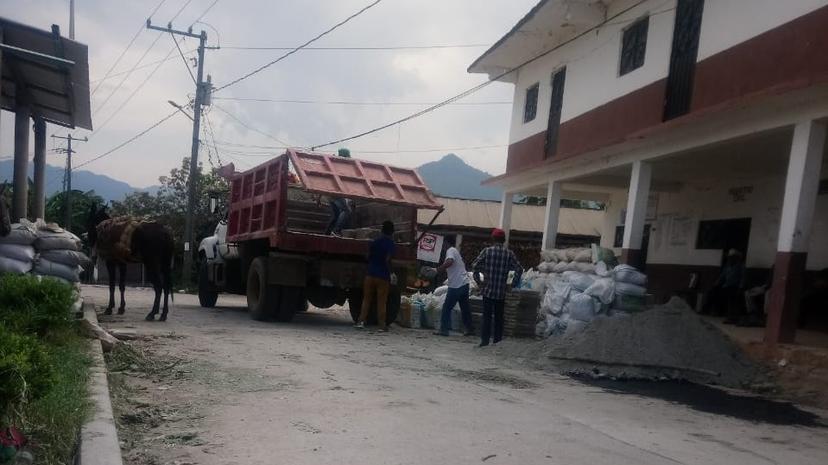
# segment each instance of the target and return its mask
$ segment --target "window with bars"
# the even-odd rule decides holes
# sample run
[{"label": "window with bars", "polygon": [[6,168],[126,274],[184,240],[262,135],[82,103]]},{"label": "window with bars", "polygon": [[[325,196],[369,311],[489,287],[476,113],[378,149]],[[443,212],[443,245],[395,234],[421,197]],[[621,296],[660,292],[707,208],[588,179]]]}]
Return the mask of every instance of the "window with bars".
[{"label": "window with bars", "polygon": [[537,109],[539,89],[539,84],[537,83],[527,89],[526,93],[523,122],[526,123],[531,121],[535,119],[537,113]]},{"label": "window with bars", "polygon": [[637,21],[627,28],[623,33],[619,75],[622,76],[630,72],[643,66],[645,59],[649,20],[648,16]]}]

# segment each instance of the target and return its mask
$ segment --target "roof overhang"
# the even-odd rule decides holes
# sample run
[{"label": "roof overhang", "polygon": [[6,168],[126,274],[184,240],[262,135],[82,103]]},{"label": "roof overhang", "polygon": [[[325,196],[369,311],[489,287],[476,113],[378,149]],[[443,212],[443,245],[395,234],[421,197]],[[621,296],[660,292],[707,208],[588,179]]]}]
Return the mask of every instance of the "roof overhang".
[{"label": "roof overhang", "polygon": [[606,5],[611,0],[542,0],[512,28],[512,29],[481,56],[467,69],[469,73],[487,73],[490,79],[497,79],[508,82],[514,82],[515,74],[499,77],[504,73],[574,38],[605,20],[606,16]]},{"label": "roof overhang", "polygon": [[41,30],[0,17],[0,51],[2,55],[2,73],[0,81],[0,108],[13,111],[22,106],[29,105],[33,116],[38,116],[51,123],[70,128],[78,127],[91,130],[88,46],[60,36],[58,25],[53,25],[51,31]]}]

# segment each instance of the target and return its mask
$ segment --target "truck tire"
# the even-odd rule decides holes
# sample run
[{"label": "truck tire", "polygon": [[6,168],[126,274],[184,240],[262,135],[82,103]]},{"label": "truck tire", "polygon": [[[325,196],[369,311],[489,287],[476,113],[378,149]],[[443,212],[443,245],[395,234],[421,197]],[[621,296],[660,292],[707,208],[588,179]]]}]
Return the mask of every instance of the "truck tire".
[{"label": "truck tire", "polygon": [[258,257],[253,260],[248,271],[247,288],[247,302],[251,318],[258,321],[265,321],[274,313],[279,303],[279,288],[268,284],[267,273],[267,257]]},{"label": "truck tire", "polygon": [[[390,287],[386,307],[386,325],[390,325],[395,322],[400,309],[401,295],[401,290],[397,287]],[[348,299],[350,313],[354,322],[358,320],[362,305],[363,299],[363,294],[361,290],[359,291],[352,291]],[[373,301],[365,323],[368,325],[378,325],[376,309],[376,302]]]},{"label": "truck tire", "polygon": [[279,302],[274,310],[273,315],[275,320],[281,322],[290,322],[293,318],[295,314],[304,310],[307,301],[305,297],[305,289],[301,287],[285,286],[279,286]]},{"label": "truck tire", "polygon": [[206,262],[202,262],[199,269],[198,292],[199,305],[204,308],[214,308],[216,304],[218,296],[218,292],[209,280],[208,273],[207,264]]},{"label": "truck tire", "polygon": [[354,290],[352,289],[349,293],[347,300],[349,306],[349,310],[353,320],[355,324],[356,323],[360,315],[363,298],[362,290]]},{"label": "truck tire", "polygon": [[320,309],[326,309],[336,305],[339,299],[340,293],[339,289],[331,287],[325,287],[317,286],[307,288],[307,297],[311,304]]}]

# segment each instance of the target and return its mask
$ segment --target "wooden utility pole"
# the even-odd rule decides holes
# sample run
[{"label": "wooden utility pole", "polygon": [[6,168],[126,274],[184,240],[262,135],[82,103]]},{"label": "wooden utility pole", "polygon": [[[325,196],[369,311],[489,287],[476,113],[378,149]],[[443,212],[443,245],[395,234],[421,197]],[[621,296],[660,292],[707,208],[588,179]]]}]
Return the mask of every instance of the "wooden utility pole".
[{"label": "wooden utility pole", "polygon": [[62,139],[67,141],[67,147],[64,149],[56,149],[57,152],[62,153],[66,153],[67,157],[65,176],[65,186],[64,190],[65,196],[65,212],[63,228],[69,231],[71,227],[72,209],[72,183],[72,154],[76,152],[72,148],[72,141],[83,142],[88,142],[88,138],[84,137],[83,139],[73,138],[71,133],[66,136],[61,136],[53,135],[50,137],[57,139]]},{"label": "wooden utility pole", "polygon": [[203,73],[204,55],[207,36],[206,32],[202,30],[200,34],[194,34],[191,27],[186,31],[173,30],[171,23],[164,27],[153,26],[148,18],[146,28],[178,35],[199,39],[195,97],[193,105],[193,126],[189,176],[188,181],[188,192],[187,211],[185,219],[184,256],[182,275],[185,286],[191,283],[193,257],[193,230],[196,190],[199,175],[198,168],[199,137],[200,131],[201,108],[210,91],[208,84],[203,81]]}]

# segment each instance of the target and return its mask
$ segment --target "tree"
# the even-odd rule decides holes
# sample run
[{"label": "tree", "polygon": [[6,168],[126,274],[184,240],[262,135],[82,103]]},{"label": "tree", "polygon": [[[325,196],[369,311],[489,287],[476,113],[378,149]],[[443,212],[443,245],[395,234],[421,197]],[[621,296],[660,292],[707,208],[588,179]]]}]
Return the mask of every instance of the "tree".
[{"label": "tree", "polygon": [[[189,158],[184,158],[179,168],[174,168],[168,176],[159,177],[161,187],[155,195],[144,192],[135,192],[126,196],[123,201],[112,203],[111,213],[113,216],[128,215],[150,218],[163,223],[172,230],[176,245],[176,262],[180,263],[183,258],[184,227],[187,207],[189,176]],[[196,185],[193,227],[195,244],[191,244],[191,251],[195,250],[199,241],[203,238],[212,234],[218,219],[209,209],[209,192],[229,192],[229,187],[225,179],[211,172],[204,173],[199,165],[200,174]],[[226,202],[226,195],[222,195],[219,200]]]},{"label": "tree", "polygon": [[[78,190],[73,190],[71,195],[72,205],[72,214],[70,231],[79,236],[86,232],[88,215],[92,205],[99,206],[105,203],[104,199],[98,195],[92,190],[85,192]],[[65,221],[66,196],[66,192],[59,192],[50,197],[46,200],[45,211],[45,221],[59,224],[63,226]]]}]

